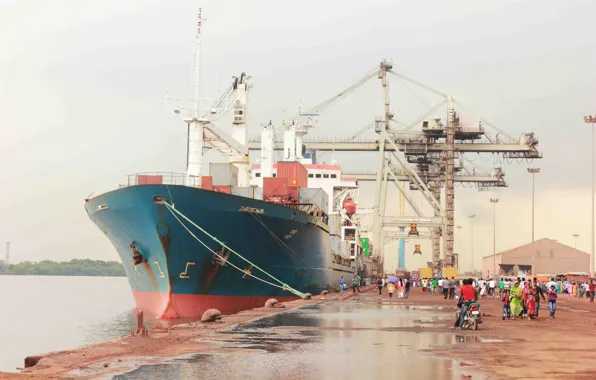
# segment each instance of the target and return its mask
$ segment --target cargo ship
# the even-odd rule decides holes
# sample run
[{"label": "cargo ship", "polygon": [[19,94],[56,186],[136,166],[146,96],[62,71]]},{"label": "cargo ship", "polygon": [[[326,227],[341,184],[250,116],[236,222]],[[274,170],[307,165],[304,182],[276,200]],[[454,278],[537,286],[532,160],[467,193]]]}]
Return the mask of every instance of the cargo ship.
[{"label": "cargo ship", "polygon": [[[301,141],[311,123],[298,121],[284,124],[284,158],[274,163],[273,140],[274,131],[271,123],[261,130],[261,153],[257,164],[249,165],[246,120],[250,76],[235,77],[228,91],[207,108],[202,108],[199,93],[200,26],[200,11],[193,67],[195,76],[191,107],[171,106],[173,113],[183,118],[188,128],[186,173],[141,173],[129,175],[127,182],[117,189],[84,200],[88,216],[108,238],[120,256],[138,308],[148,315],[162,319],[197,318],[208,309],[217,309],[226,314],[261,306],[272,297],[282,302],[319,293],[326,289],[338,289],[341,276],[348,284],[355,272],[365,277],[373,266],[367,240],[366,257],[355,220],[358,185],[354,179],[342,177],[339,165],[318,165],[315,152],[306,152]],[[215,120],[233,109],[232,136],[215,125]],[[227,162],[210,162],[208,174],[202,155],[210,149],[218,150]]]}]

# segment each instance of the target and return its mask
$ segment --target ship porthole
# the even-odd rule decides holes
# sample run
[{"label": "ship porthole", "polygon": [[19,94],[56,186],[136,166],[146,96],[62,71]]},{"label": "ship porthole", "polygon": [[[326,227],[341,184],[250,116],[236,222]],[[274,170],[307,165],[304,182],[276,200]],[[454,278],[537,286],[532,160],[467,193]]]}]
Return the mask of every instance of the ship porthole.
[{"label": "ship porthole", "polygon": [[156,229],[158,234],[163,237],[168,236],[170,235],[171,229],[169,225],[165,222],[161,221],[158,224],[157,222]]}]

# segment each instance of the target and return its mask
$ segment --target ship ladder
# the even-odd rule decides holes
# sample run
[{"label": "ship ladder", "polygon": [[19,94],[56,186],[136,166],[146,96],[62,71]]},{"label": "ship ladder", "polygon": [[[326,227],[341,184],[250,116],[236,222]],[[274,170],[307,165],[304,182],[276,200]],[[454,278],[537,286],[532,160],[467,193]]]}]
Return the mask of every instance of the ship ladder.
[{"label": "ship ladder", "polygon": [[247,275],[257,280],[280,289],[289,291],[295,295],[305,299],[309,299],[309,295],[303,293],[291,287],[256,265],[238,253],[214,236],[210,234],[179,211],[167,202],[164,199],[162,202],[174,217],[193,238],[216,256],[223,260],[222,256],[208,246],[200,239],[180,220],[179,216],[186,221],[213,240],[215,241],[246,262],[253,268],[260,271],[278,283],[276,284],[256,276],[250,272],[235,265],[228,259],[226,264],[228,264],[240,272],[244,275]]}]

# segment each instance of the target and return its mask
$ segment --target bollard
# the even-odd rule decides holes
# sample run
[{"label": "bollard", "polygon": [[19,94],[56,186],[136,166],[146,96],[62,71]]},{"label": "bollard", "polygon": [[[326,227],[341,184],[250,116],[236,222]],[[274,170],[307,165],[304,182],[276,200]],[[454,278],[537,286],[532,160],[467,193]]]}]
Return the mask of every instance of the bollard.
[{"label": "bollard", "polygon": [[221,313],[219,310],[215,309],[209,309],[204,312],[201,319],[201,322],[214,322],[220,319],[221,319]]},{"label": "bollard", "polygon": [[264,307],[267,308],[276,308],[279,303],[280,302],[276,299],[272,298],[267,300]]},{"label": "bollard", "polygon": [[27,356],[24,360],[24,366],[25,368],[29,368],[34,366],[38,363],[41,358],[41,356]]},{"label": "bollard", "polygon": [[137,327],[131,332],[131,336],[147,336],[148,334],[147,330],[145,329],[144,322],[143,310],[137,310],[136,315],[137,313]]}]

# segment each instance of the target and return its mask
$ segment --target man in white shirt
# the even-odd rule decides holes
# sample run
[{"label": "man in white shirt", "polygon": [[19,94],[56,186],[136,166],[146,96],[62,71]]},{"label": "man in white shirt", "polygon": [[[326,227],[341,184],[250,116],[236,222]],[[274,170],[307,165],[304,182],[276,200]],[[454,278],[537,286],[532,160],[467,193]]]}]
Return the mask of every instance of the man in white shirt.
[{"label": "man in white shirt", "polygon": [[493,279],[492,278],[489,282],[489,295],[492,299],[493,298],[495,297],[495,293],[496,281]]}]

